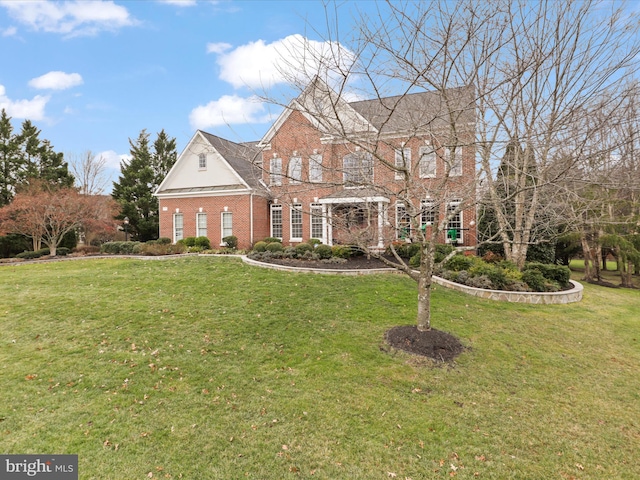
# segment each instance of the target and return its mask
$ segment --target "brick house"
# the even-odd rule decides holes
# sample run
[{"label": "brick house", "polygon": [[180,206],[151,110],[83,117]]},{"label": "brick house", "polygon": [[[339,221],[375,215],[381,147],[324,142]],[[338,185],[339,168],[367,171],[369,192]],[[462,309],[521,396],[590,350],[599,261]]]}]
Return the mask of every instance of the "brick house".
[{"label": "brick house", "polygon": [[294,245],[312,238],[320,239],[325,244],[358,243],[381,249],[393,240],[409,241],[417,236],[417,227],[428,233],[438,224],[440,232],[438,240],[468,247],[475,247],[475,151],[473,145],[475,134],[475,108],[472,87],[465,87],[439,92],[425,92],[372,100],[346,102],[316,78],[282,113],[259,142],[238,144],[201,131],[197,131],[157,191],[160,207],[160,235],[176,241],[187,236],[208,236],[214,246],[222,243],[222,237],[233,234],[238,238],[239,248],[249,249],[252,244],[269,236],[281,238],[285,245]]}]

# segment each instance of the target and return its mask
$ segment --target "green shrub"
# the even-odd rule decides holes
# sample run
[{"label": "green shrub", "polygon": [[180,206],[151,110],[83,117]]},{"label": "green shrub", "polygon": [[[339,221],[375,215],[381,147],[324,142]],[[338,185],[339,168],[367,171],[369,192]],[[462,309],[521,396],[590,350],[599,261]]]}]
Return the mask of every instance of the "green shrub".
[{"label": "green shrub", "polygon": [[437,244],[435,249],[434,260],[435,263],[441,263],[446,257],[448,255],[456,249],[451,244]]},{"label": "green shrub", "polygon": [[331,246],[320,244],[315,248],[314,253],[316,253],[320,259],[328,259],[332,257],[332,250]]},{"label": "green shrub", "polygon": [[27,251],[19,253],[15,257],[15,258],[24,259],[34,259],[42,257],[42,254],[37,251]]},{"label": "green shrub", "polygon": [[533,263],[527,263],[523,269],[523,272],[532,269],[538,270],[542,274],[544,278],[552,282],[554,282],[563,287],[567,286],[569,284],[570,274],[570,270],[567,266],[551,264]]},{"label": "green shrub", "polygon": [[413,268],[418,268],[420,267],[421,257],[422,257],[421,252],[419,252],[413,256],[409,259],[409,266]]},{"label": "green shrub", "polygon": [[272,237],[268,237],[264,239],[264,242],[268,244],[270,243],[279,242],[277,243],[282,243],[282,240],[278,238]]},{"label": "green shrub", "polygon": [[141,243],[132,241],[127,242],[119,241],[112,242],[108,242],[104,243],[101,247],[101,252],[109,254],[139,254],[141,251]]},{"label": "green shrub", "polygon": [[226,247],[233,249],[237,249],[238,244],[238,240],[236,236],[232,235],[223,238],[222,240]]},{"label": "green shrub", "polygon": [[162,245],[167,244],[167,245],[172,243],[172,242],[171,238],[165,237],[161,237],[157,239],[157,243]]},{"label": "green shrub", "polygon": [[296,248],[292,246],[286,246],[288,247],[284,247],[283,256],[285,258],[298,258],[298,255],[296,251]]},{"label": "green shrub", "polygon": [[[194,247],[198,247],[202,249],[201,250],[209,249],[211,248],[211,244],[209,238],[205,236],[200,236],[195,239]],[[226,237],[224,238],[228,238],[230,237]],[[236,242],[237,244],[237,240],[236,238]]]},{"label": "green shrub", "polygon": [[316,247],[321,244],[322,244],[322,241],[316,238],[311,238],[306,242],[310,245],[315,248]]},{"label": "green shrub", "polygon": [[313,246],[308,243],[301,243],[295,246],[295,248],[296,254],[301,257],[307,252],[309,252],[313,251]]},{"label": "green shrub", "polygon": [[50,255],[50,249],[47,247],[43,248],[42,248],[37,251],[41,256],[46,256]]},{"label": "green shrub", "polygon": [[341,245],[335,245],[333,246],[332,247],[332,256],[346,259],[350,258],[352,254],[352,250],[349,246]]},{"label": "green shrub", "polygon": [[176,243],[181,243],[187,247],[191,247],[195,246],[196,237],[190,236],[192,237],[187,237],[180,240]]},{"label": "green shrub", "polygon": [[56,255],[59,256],[66,256],[70,253],[70,249],[66,247],[58,247],[56,250]]},{"label": "green shrub", "polygon": [[460,254],[456,254],[446,262],[445,267],[446,269],[454,271],[459,271],[468,270],[474,265],[474,261],[473,257],[467,256]]},{"label": "green shrub", "polygon": [[531,268],[523,271],[522,280],[528,285],[531,290],[538,292],[542,292],[546,290],[545,285],[546,281],[542,273],[537,268]]},{"label": "green shrub", "polygon": [[253,249],[256,252],[264,252],[266,249],[267,243],[264,241],[259,241],[254,244]]},{"label": "green shrub", "polygon": [[271,242],[273,243],[268,243],[266,246],[266,250],[270,252],[283,252],[284,250],[282,243],[278,242]]}]

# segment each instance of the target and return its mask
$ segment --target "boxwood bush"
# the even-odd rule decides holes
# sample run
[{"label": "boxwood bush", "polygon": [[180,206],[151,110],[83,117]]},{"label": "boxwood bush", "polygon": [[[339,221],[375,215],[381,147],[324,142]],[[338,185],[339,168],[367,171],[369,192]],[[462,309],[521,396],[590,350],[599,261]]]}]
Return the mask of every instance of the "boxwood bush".
[{"label": "boxwood bush", "polygon": [[259,241],[254,244],[253,249],[256,252],[263,252],[266,250],[266,246],[269,245],[264,241]]},{"label": "boxwood bush", "polygon": [[284,248],[281,242],[271,242],[266,245],[266,250],[272,252],[283,252]]},{"label": "boxwood bush", "polygon": [[316,253],[320,259],[328,259],[332,257],[332,250],[331,246],[327,245],[321,244],[316,246],[314,253]]}]

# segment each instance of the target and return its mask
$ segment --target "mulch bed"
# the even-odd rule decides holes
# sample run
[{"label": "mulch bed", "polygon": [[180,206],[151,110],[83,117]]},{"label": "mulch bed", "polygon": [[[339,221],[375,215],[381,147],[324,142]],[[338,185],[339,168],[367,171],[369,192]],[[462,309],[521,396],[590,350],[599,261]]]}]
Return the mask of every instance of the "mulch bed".
[{"label": "mulch bed", "polygon": [[380,260],[373,258],[368,258],[364,255],[349,258],[345,263],[333,263],[314,260],[307,260],[286,258],[276,259],[272,258],[265,260],[259,260],[262,262],[294,267],[341,270],[362,269],[369,269],[390,268]]},{"label": "mulch bed", "polygon": [[394,348],[418,355],[424,356],[440,362],[451,362],[466,349],[460,342],[458,338],[446,332],[434,329],[423,332],[419,331],[415,325],[407,325],[405,326],[397,326],[387,331],[386,336],[387,343]]}]

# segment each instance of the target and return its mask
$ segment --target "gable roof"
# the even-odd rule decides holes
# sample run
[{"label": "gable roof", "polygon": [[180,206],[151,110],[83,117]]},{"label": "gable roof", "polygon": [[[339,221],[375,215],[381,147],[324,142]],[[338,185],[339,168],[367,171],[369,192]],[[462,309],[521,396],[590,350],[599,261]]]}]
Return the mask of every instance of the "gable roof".
[{"label": "gable roof", "polygon": [[251,187],[258,187],[262,174],[260,168],[256,165],[255,161],[261,151],[257,146],[257,142],[252,142],[236,143],[203,131],[199,131],[202,135],[210,144],[229,164],[242,179]]},{"label": "gable roof", "polygon": [[[210,195],[256,191],[266,190],[261,182],[262,175],[260,168],[254,162],[260,151],[256,146],[256,142],[238,143],[198,130],[189,142],[154,194],[158,196],[183,196],[191,194]],[[218,167],[201,170],[196,169],[193,163],[199,153],[213,153],[212,164],[208,167]]]}]

